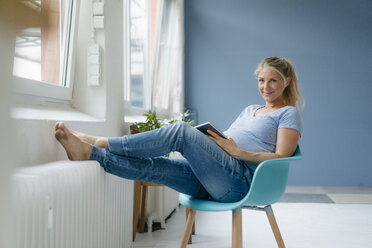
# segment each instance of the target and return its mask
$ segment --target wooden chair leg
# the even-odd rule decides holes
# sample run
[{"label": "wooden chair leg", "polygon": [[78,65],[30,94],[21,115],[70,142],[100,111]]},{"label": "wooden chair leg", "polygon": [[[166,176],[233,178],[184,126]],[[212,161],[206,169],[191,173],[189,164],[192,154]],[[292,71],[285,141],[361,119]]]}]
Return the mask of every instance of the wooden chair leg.
[{"label": "wooden chair leg", "polygon": [[237,208],[239,209],[234,209],[232,215],[232,248],[241,248],[243,247],[242,233],[242,212],[241,208]]},{"label": "wooden chair leg", "polygon": [[181,244],[180,248],[186,248],[187,245],[191,234],[193,224],[195,219],[196,211],[197,210],[190,209],[189,212],[185,228]]},{"label": "wooden chair leg", "polygon": [[279,248],[285,248],[285,245],[281,235],[272,209],[270,205],[266,207],[265,206],[265,211],[267,215],[269,221],[273,232],[277,243]]},{"label": "wooden chair leg", "polygon": [[[142,233],[144,232],[145,223],[146,219],[146,212],[147,198],[148,186],[142,185],[142,195],[141,212],[141,217],[140,221],[139,232]],[[152,224],[153,223],[148,223],[148,225]]]},{"label": "wooden chair leg", "polygon": [[135,187],[134,198],[133,217],[133,227],[132,236],[132,240],[135,241],[138,224],[139,212],[140,206],[141,188],[141,184],[139,181],[135,181]]},{"label": "wooden chair leg", "polygon": [[192,230],[192,235],[195,235],[195,220],[194,218]]},{"label": "wooden chair leg", "polygon": [[[195,220],[194,218],[192,229],[192,231],[189,238],[188,243],[188,244],[192,244],[192,235],[195,235]],[[190,209],[188,208],[186,208],[186,222],[187,220],[189,215]]]}]

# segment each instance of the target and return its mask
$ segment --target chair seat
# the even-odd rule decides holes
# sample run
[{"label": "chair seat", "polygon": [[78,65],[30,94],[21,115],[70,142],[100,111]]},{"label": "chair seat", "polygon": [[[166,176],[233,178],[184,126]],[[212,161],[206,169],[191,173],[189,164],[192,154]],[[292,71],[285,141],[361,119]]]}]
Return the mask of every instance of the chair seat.
[{"label": "chair seat", "polygon": [[181,193],[179,195],[179,200],[180,204],[188,208],[200,211],[227,211],[235,209],[239,207],[244,203],[244,198],[242,201],[229,203],[212,201],[208,200],[201,200],[193,198],[191,196]]}]

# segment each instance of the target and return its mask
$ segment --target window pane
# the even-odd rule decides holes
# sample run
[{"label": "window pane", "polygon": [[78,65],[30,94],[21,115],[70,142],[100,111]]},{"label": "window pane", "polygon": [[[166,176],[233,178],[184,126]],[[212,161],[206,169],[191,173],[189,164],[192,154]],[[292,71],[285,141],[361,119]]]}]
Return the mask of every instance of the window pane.
[{"label": "window pane", "polygon": [[13,73],[16,76],[39,81],[66,86],[62,81],[65,63],[64,63],[67,44],[70,25],[69,18],[71,18],[71,4],[72,0],[28,0],[22,2],[34,8],[42,13],[48,13],[48,26],[39,28],[31,28],[23,30],[19,33],[16,39]]},{"label": "window pane", "polygon": [[131,0],[130,11],[130,25],[131,23],[130,32],[130,97],[130,101],[132,106],[141,107],[145,107],[145,85],[146,75],[147,49],[148,31],[147,24],[148,20],[147,13],[147,0]]}]

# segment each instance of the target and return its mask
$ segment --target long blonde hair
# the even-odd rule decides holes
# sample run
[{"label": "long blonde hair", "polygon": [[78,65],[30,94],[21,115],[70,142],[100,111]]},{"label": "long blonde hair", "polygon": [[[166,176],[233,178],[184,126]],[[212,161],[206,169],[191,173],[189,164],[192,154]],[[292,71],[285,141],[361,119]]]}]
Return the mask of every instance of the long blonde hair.
[{"label": "long blonde hair", "polygon": [[260,62],[257,68],[254,73],[256,78],[261,71],[261,70],[268,67],[268,68],[272,69],[278,73],[282,78],[284,83],[289,76],[290,80],[290,83],[285,89],[283,93],[283,100],[284,104],[296,107],[303,107],[305,103],[305,100],[301,94],[299,90],[299,85],[295,70],[291,62],[283,58],[273,57],[267,57]]}]

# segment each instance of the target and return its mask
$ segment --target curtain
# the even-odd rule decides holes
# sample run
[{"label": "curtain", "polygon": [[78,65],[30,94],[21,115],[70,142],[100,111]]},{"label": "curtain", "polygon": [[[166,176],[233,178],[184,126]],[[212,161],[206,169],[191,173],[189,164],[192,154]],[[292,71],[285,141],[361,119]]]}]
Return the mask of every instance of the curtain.
[{"label": "curtain", "polygon": [[152,86],[151,101],[152,109],[169,116],[173,116],[183,112],[184,95],[183,62],[184,58],[183,53],[184,34],[183,27],[183,0],[166,0],[162,1],[158,1],[158,16],[162,18],[156,18],[159,20],[156,26],[154,42],[154,54],[151,67],[152,69]]}]

